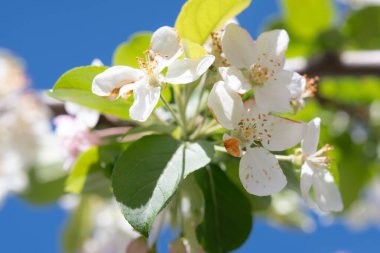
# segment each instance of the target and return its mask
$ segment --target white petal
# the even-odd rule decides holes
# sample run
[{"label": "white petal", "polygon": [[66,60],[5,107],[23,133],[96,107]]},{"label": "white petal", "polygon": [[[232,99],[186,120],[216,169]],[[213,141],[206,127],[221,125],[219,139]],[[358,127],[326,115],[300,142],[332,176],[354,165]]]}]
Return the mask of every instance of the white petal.
[{"label": "white petal", "polygon": [[270,195],[276,192],[280,191],[286,186],[287,182],[285,175],[283,173],[275,156],[265,149],[263,148],[248,148],[247,152],[242,158],[240,162],[239,171],[239,176],[242,183],[245,189],[250,193],[259,196],[263,196]]},{"label": "white petal", "polygon": [[285,54],[288,46],[289,40],[289,36],[285,30],[272,30],[274,31],[263,32],[258,38],[254,47],[255,48],[254,55],[254,63],[259,64],[265,67],[267,67],[271,70],[282,69],[284,65],[285,61]]},{"label": "white petal", "polygon": [[141,70],[132,68],[127,66],[114,66],[97,75],[94,79],[92,85],[92,92],[97,95],[102,96],[109,96],[114,93],[118,95],[118,90],[123,86],[128,84],[133,83],[143,77],[143,73]]},{"label": "white petal", "polygon": [[306,126],[304,122],[293,121],[285,118],[262,114],[258,119],[257,128],[259,135],[262,139],[262,145],[269,150],[274,151],[282,151],[290,148],[298,144],[301,140],[304,135],[305,130]]},{"label": "white petal", "polygon": [[323,211],[328,212],[333,211],[337,212],[342,211],[343,207],[341,196],[339,191],[330,172],[326,170],[319,170],[315,175],[315,180],[314,187],[315,195],[318,207]]},{"label": "white petal", "polygon": [[259,86],[256,88],[255,95],[256,101],[258,106],[270,112],[287,112],[292,110],[291,101],[295,92],[297,86],[299,91],[301,88],[302,81],[304,78],[298,74],[294,72],[283,70],[281,70],[276,72],[274,76],[264,83],[263,86]]},{"label": "white petal", "polygon": [[138,82],[134,91],[134,102],[130,109],[130,117],[135,120],[143,122],[147,120],[157,103],[160,97],[160,93],[161,87],[153,87],[142,82]]},{"label": "white petal", "polygon": [[93,66],[104,66],[103,62],[99,59],[97,58],[93,59],[93,60],[91,64]]},{"label": "white petal", "polygon": [[295,72],[296,77],[298,75],[298,77],[291,79],[293,80],[288,86],[288,88],[290,91],[292,99],[300,101],[302,101],[302,95],[305,90],[306,86],[306,78],[300,75],[296,73]]},{"label": "white petal", "polygon": [[311,169],[307,163],[304,163],[302,166],[300,181],[300,188],[302,196],[304,200],[308,207],[313,208],[316,206],[314,202],[310,196],[310,191],[313,184],[314,179],[313,178],[314,172],[312,168]]},{"label": "white petal", "polygon": [[320,134],[320,118],[315,118],[312,120],[307,124],[305,134],[302,141],[302,149],[303,153],[307,156],[314,154],[317,151]]},{"label": "white petal", "polygon": [[174,84],[185,84],[190,83],[196,80],[203,74],[207,71],[214,61],[215,57],[211,55],[209,55],[196,59],[184,59],[178,60],[172,63],[168,68],[165,81]]},{"label": "white petal", "polygon": [[223,81],[218,81],[220,82],[215,83],[210,93],[208,100],[208,106],[211,111],[218,122],[226,129],[233,130],[240,120],[243,113],[243,103],[241,98],[238,93],[235,92],[230,89],[226,85]]},{"label": "white petal", "polygon": [[233,67],[221,67],[219,68],[219,72],[222,78],[232,90],[242,94],[252,89],[252,87],[249,82],[238,68],[231,66]]},{"label": "white petal", "polygon": [[240,68],[249,68],[254,62],[254,42],[252,38],[247,31],[236,24],[230,23],[226,28],[221,41],[223,51],[229,63],[234,66]]},{"label": "white petal", "polygon": [[65,110],[70,114],[76,116],[76,121],[83,125],[87,127],[92,128],[96,125],[99,119],[100,115],[98,111],[89,109],[87,108],[74,103],[69,102],[65,102]]},{"label": "white petal", "polygon": [[155,31],[152,36],[151,41],[151,49],[153,52],[153,54],[156,53],[162,58],[162,61],[166,62],[165,65],[167,66],[180,56],[182,53],[179,37],[177,32],[173,27],[163,26]]}]

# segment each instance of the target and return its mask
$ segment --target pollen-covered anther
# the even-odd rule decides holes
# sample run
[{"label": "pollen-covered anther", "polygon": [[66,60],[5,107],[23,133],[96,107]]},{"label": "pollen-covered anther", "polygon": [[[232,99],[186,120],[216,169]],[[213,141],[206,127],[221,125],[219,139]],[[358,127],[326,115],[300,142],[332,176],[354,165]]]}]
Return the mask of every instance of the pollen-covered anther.
[{"label": "pollen-covered anther", "polygon": [[259,64],[254,64],[250,66],[249,77],[252,82],[257,85],[262,85],[270,78],[272,74],[267,67],[264,67]]},{"label": "pollen-covered anther", "polygon": [[318,76],[313,77],[309,77],[306,75],[304,75],[304,76],[306,80],[306,86],[304,91],[303,92],[302,97],[304,98],[311,97],[315,96],[315,95],[317,91],[317,85],[319,81],[320,80]]},{"label": "pollen-covered anther", "polygon": [[221,33],[224,31],[222,30],[219,31],[211,33],[211,43],[212,41],[211,50],[211,54],[215,56],[215,58],[214,65],[217,67],[225,67],[229,66],[229,65],[226,58],[224,57],[222,53],[223,53],[221,41]]},{"label": "pollen-covered anther", "polygon": [[315,165],[316,167],[325,168],[329,167],[330,163],[334,160],[326,154],[328,152],[332,150],[333,150],[333,146],[326,144],[326,145],[322,147],[322,148],[312,155],[307,158],[307,160]]}]

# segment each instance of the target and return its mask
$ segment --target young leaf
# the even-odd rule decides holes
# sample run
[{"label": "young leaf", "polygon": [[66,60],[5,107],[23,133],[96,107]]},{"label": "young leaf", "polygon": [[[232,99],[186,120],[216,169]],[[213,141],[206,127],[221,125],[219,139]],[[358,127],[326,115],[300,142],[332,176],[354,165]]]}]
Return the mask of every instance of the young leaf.
[{"label": "young leaf", "polygon": [[96,147],[93,147],[80,155],[74,164],[68,177],[65,184],[65,191],[77,194],[81,192],[91,192],[104,193],[109,192],[111,185],[110,180],[106,175],[110,175],[117,158],[121,152],[127,148],[128,144],[118,144],[113,144]]},{"label": "young leaf", "polygon": [[66,226],[63,235],[63,244],[64,252],[67,253],[79,252],[82,245],[86,238],[90,237],[93,224],[92,225],[91,204],[91,199],[88,197],[82,197],[81,201],[79,205],[72,215],[69,222]]},{"label": "young leaf", "polygon": [[58,80],[51,91],[46,92],[48,95],[54,98],[61,100],[73,102],[86,107],[97,110],[103,113],[109,114],[124,119],[129,119],[129,108],[133,101],[131,97],[127,100],[123,99],[119,99],[115,101],[111,101],[105,98],[93,94],[91,90],[92,86],[92,82],[95,76],[106,70],[106,67],[88,66],[71,69],[62,75]]},{"label": "young leaf", "polygon": [[113,65],[124,65],[136,68],[139,68],[138,61],[137,63],[136,57],[145,58],[144,52],[149,49],[150,44],[151,34],[149,33],[136,33],[130,37],[128,41],[121,44],[117,47],[113,55]]},{"label": "young leaf", "polygon": [[320,32],[324,31],[331,27],[334,17],[334,8],[332,0],[309,0],[305,1],[293,0],[282,0],[285,14],[285,19],[286,27],[296,36],[305,40],[312,40],[318,36]]},{"label": "young leaf", "polygon": [[232,183],[221,169],[217,166],[210,166],[205,170],[201,170],[195,173],[196,179],[203,192],[205,200],[205,212],[203,221],[199,226],[197,230],[198,238],[206,252],[211,253],[222,253],[231,251],[239,247],[249,236],[252,226],[252,220],[250,203],[236,186]]},{"label": "young leaf", "polygon": [[345,24],[343,28],[345,34],[351,47],[358,49],[378,49],[380,46],[380,6],[372,6],[360,10],[353,13],[348,19]]},{"label": "young leaf", "polygon": [[251,0],[188,0],[183,6],[175,24],[175,28],[177,29],[181,39],[187,39],[193,42],[203,45],[212,32],[222,27],[222,26],[227,20],[236,16],[249,6]]},{"label": "young leaf", "polygon": [[153,135],[144,137],[133,143],[120,157],[115,166],[112,177],[112,184],[115,196],[117,200],[121,205],[122,211],[125,217],[133,227],[145,236],[149,233],[153,220],[158,214],[167,204],[175,192],[180,182],[188,175],[194,171],[203,167],[209,163],[214,154],[213,144],[204,141],[182,144],[177,140],[169,136],[163,135]]},{"label": "young leaf", "polygon": [[[29,184],[28,188],[21,195],[22,198],[33,204],[38,205],[42,205],[52,203],[58,200],[62,196],[64,195],[64,183],[66,179],[66,176],[62,175],[58,177],[51,180],[45,181],[41,180],[38,174],[38,168],[33,168],[28,172]],[[61,170],[63,164],[56,164],[46,169],[53,170],[57,170],[57,171]]]}]

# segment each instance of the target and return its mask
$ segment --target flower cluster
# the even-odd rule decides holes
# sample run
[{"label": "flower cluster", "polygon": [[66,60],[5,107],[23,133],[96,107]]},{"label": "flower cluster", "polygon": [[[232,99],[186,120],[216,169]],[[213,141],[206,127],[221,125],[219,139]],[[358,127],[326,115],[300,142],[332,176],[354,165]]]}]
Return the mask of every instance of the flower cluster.
[{"label": "flower cluster", "polygon": [[151,37],[150,48],[145,51],[146,59],[137,58],[140,70],[127,66],[113,66],[95,77],[92,84],[92,93],[111,99],[126,99],[133,94],[134,101],[129,110],[131,119],[143,122],[147,120],[159,101],[164,84],[191,84],[209,71],[215,73],[207,104],[214,117],[229,133],[224,133],[223,140],[226,151],[236,157],[241,157],[239,171],[240,179],[244,187],[249,193],[260,196],[266,196],[280,191],[287,185],[287,180],[280,166],[277,156],[270,152],[285,151],[302,142],[302,150],[294,155],[286,156],[286,159],[303,163],[301,175],[301,187],[302,195],[309,206],[314,206],[314,202],[309,193],[313,187],[316,203],[320,209],[326,211],[338,211],[342,209],[341,197],[332,176],[327,170],[329,159],[323,155],[331,148],[326,146],[317,152],[319,133],[319,119],[315,119],[307,124],[278,116],[278,114],[298,111],[303,107],[305,98],[313,95],[315,91],[315,79],[308,79],[298,73],[284,69],[285,63],[285,54],[290,40],[286,30],[275,30],[262,33],[255,42],[247,31],[234,22],[229,22],[225,28],[211,35],[211,42],[207,49],[208,53],[195,59],[187,57],[184,49],[185,45],[174,28],[161,26]]},{"label": "flower cluster", "polygon": [[[280,167],[278,160],[270,151],[283,151],[293,147],[302,141],[301,159],[303,163],[301,175],[301,187],[302,195],[309,206],[315,206],[309,195],[309,190],[313,187],[316,200],[319,208],[324,211],[342,211],[342,203],[340,195],[332,176],[327,170],[329,158],[323,156],[331,147],[326,146],[317,152],[320,121],[318,117],[307,124],[273,115],[277,113],[285,113],[293,110],[297,112],[304,103],[303,99],[313,94],[315,87],[304,77],[295,72],[284,70],[286,50],[289,42],[289,36],[285,30],[276,30],[262,33],[255,42],[246,31],[236,24],[229,24],[222,33],[220,41],[222,51],[227,61],[226,67],[219,67],[219,72],[222,80],[217,82],[212,88],[208,102],[209,107],[217,121],[231,132],[223,137],[226,150],[233,156],[241,157],[239,173],[242,184],[249,193],[261,196],[270,195],[283,189],[287,183],[286,178]],[[243,102],[242,97],[253,97]]]},{"label": "flower cluster", "polygon": [[175,29],[167,26],[158,29],[152,36],[150,49],[145,52],[147,59],[138,59],[140,70],[126,66],[115,66],[108,69],[96,77],[93,82],[92,90],[96,95],[108,97],[112,99],[120,97],[126,98],[133,93],[134,99],[134,103],[130,109],[130,115],[132,119],[140,121],[146,121],[159,101],[161,90],[165,83],[178,84],[188,84],[198,79],[201,75],[205,73],[214,61],[214,56],[208,55],[194,59],[184,58],[183,46]]}]

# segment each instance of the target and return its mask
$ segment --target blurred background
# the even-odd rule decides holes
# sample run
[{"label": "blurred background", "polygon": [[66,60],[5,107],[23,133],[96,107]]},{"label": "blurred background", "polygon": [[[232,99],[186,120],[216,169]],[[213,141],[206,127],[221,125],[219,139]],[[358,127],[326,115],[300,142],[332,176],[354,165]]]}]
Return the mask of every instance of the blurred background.
[{"label": "blurred background", "polygon": [[[51,88],[62,73],[74,67],[90,64],[95,57],[101,59],[105,65],[111,65],[113,50],[132,34],[141,31],[153,31],[164,25],[173,26],[177,15],[184,1],[71,0],[61,1],[38,0],[34,1],[8,0],[0,2],[0,224],[0,252],[37,252],[41,253],[64,252],[71,248],[81,252],[112,252],[106,244],[120,232],[116,231],[108,232],[107,227],[118,221],[110,221],[106,208],[88,205],[74,196],[62,196],[65,171],[61,169],[63,153],[55,134],[51,129],[51,120],[55,104],[42,95],[42,91]],[[332,144],[335,148],[332,155],[335,160],[333,170],[339,177],[339,185],[346,210],[334,216],[309,210],[304,207],[297,194],[290,190],[274,196],[263,212],[257,212],[251,238],[237,252],[278,252],[284,249],[290,249],[294,252],[332,252],[337,253],[378,252],[380,236],[380,1],[372,0],[281,0],[255,0],[238,18],[239,23],[249,31],[255,39],[261,30],[284,28],[289,32],[291,40],[289,48],[287,67],[306,74],[311,77],[318,76],[320,80],[315,98],[307,101],[305,108],[295,118],[308,121],[318,114],[322,119],[322,143]],[[83,220],[96,219],[95,225],[104,232],[91,232],[92,239],[85,230]],[[167,252],[167,244],[172,235],[168,231],[161,236],[160,252]],[[87,208],[104,215],[100,217],[86,213]],[[104,246],[103,251],[94,241]]]}]

